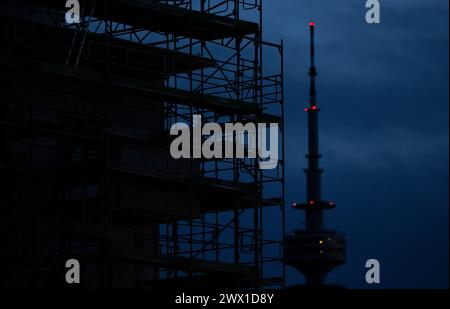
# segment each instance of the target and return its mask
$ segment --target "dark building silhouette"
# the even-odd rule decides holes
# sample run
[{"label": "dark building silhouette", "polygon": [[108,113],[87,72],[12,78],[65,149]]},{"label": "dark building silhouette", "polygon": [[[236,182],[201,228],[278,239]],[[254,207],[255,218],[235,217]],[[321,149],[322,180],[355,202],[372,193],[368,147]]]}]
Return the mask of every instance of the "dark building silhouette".
[{"label": "dark building silhouette", "polygon": [[[3,286],[65,286],[65,260],[78,258],[82,268],[81,287],[247,287],[284,286],[283,236],[271,239],[263,233],[265,221],[270,220],[280,231],[284,229],[284,152],[276,170],[265,171],[258,168],[260,159],[175,160],[169,155],[171,125],[178,122],[190,123],[194,114],[202,115],[204,122],[267,122],[280,124],[280,136],[284,134],[282,45],[262,41],[262,6],[260,0],[251,2],[200,0],[113,0],[81,1],[82,23],[69,25],[65,21],[65,1],[28,0],[18,1],[9,0],[0,2],[0,180],[2,184],[0,198],[0,278]],[[266,71],[263,57],[270,54],[271,69],[278,62],[277,72]],[[248,13],[257,20],[247,22],[241,18]],[[267,208],[276,209],[266,217]]]},{"label": "dark building silhouette", "polygon": [[308,167],[305,171],[307,178],[307,202],[301,204],[293,203],[293,208],[305,211],[306,225],[305,229],[294,231],[286,240],[286,260],[288,265],[291,265],[304,274],[306,281],[306,285],[324,285],[326,275],[335,267],[345,263],[346,259],[346,240],[344,235],[335,231],[329,229],[324,226],[323,214],[324,210],[334,209],[336,206],[334,202],[322,200],[321,183],[321,176],[323,171],[320,167],[319,161],[321,157],[319,150],[319,115],[320,109],[318,105],[316,94],[316,84],[317,70],[315,64],[315,52],[314,39],[315,23],[311,21],[310,25],[311,48],[310,46],[311,62],[311,66],[309,70],[310,82],[310,106],[304,110],[308,115]]}]

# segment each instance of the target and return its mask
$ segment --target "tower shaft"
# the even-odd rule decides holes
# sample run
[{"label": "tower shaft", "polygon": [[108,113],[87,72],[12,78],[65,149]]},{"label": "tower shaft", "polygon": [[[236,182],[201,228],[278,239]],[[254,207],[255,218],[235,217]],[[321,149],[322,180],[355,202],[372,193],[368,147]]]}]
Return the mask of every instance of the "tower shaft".
[{"label": "tower shaft", "polygon": [[[321,170],[319,161],[321,156],[319,150],[319,110],[317,103],[316,83],[317,71],[315,64],[315,45],[314,38],[315,24],[311,22],[310,25],[310,57],[311,65],[309,70],[310,84],[310,98],[308,114],[308,152],[307,156],[308,160],[308,167],[305,171],[307,176],[307,201],[312,205],[317,204],[322,200],[321,187],[321,175],[323,171]],[[306,227],[311,230],[321,228],[323,225],[323,210],[319,208],[310,208],[306,210]]]}]

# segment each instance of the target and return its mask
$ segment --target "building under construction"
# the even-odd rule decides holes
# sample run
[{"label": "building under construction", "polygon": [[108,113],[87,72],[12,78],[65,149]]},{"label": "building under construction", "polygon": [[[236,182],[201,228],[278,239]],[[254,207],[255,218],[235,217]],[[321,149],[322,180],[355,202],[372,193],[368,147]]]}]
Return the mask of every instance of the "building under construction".
[{"label": "building under construction", "polygon": [[[283,45],[264,42],[262,34],[262,0],[80,0],[81,23],[69,24],[65,20],[66,1],[26,0],[19,1],[7,0],[0,3],[1,44],[0,53],[0,194],[1,283],[9,287],[38,287],[65,286],[66,260],[76,259],[81,263],[81,287],[284,287],[284,188]],[[174,123],[183,122],[192,126],[193,115],[201,115],[204,122],[278,123],[280,130],[280,160],[275,170],[259,170],[260,158],[252,159],[175,160],[170,155],[170,128]]]}]

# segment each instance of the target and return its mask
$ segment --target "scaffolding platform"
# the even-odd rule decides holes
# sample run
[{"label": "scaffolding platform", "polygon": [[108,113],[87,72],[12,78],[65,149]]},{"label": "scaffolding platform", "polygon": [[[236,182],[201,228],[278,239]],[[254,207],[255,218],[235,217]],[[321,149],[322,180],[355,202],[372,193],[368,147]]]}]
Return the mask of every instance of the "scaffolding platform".
[{"label": "scaffolding platform", "polygon": [[212,189],[225,190],[229,192],[235,192],[251,194],[256,192],[257,186],[251,183],[239,183],[236,185],[233,181],[229,181],[199,176],[197,177],[188,177],[184,174],[171,174],[163,170],[158,171],[158,170],[145,169],[134,167],[124,163],[111,161],[110,164],[110,170],[116,172],[137,176],[146,177],[163,181],[180,183],[185,184],[192,184],[196,186],[205,187]]},{"label": "scaffolding platform", "polygon": [[0,52],[8,52],[8,59],[26,60],[27,50],[32,49],[34,60],[64,65],[71,50],[72,40],[77,39],[82,40],[84,35],[83,51],[79,65],[98,71],[102,71],[106,65],[110,65],[110,69],[122,74],[135,76],[135,78],[146,79],[150,75],[166,76],[183,73],[216,66],[215,61],[207,58],[167,49],[156,47],[149,44],[143,44],[136,40],[127,40],[116,37],[109,38],[108,44],[105,44],[103,35],[89,32],[83,33],[83,30],[56,26],[43,23],[34,24],[31,28],[30,23],[25,20],[16,18],[7,18],[0,16],[0,27],[6,30],[1,36],[9,43],[8,48]]},{"label": "scaffolding platform", "polygon": [[253,288],[255,279],[250,278],[246,278],[235,274],[221,273],[217,275],[202,274],[193,276],[186,276],[166,279],[150,280],[145,281],[143,280],[138,281],[138,286],[145,288],[158,289],[180,289],[190,287],[198,289],[204,288],[208,289],[217,288],[226,288],[230,286],[237,286],[240,288]]},{"label": "scaffolding platform", "polygon": [[[161,86],[157,84],[149,82],[145,82],[127,77],[109,75],[105,80],[105,74],[89,70],[71,68],[67,68],[63,66],[34,63],[33,68],[38,72],[64,77],[86,82],[106,83],[113,87],[118,87],[123,89],[137,91],[142,93],[151,94],[153,97],[162,101],[168,101],[186,106],[191,105],[226,115],[239,115],[244,116],[247,120],[252,119],[268,123],[281,123],[281,116],[261,112],[259,106],[253,103],[197,93],[193,93],[187,90]],[[8,60],[0,59],[0,65],[11,65],[15,67],[21,67],[25,69],[25,63],[14,63]]]},{"label": "scaffolding platform", "polygon": [[[158,32],[171,33],[177,36],[190,37],[201,40],[208,40],[208,41],[233,37],[240,37],[257,33],[259,29],[258,24],[216,15],[203,13],[198,11],[187,9],[173,5],[162,4],[158,1],[148,0],[97,0],[93,15],[98,18],[106,20],[111,20],[120,23],[139,27]],[[64,2],[52,0],[26,0],[28,2],[45,7],[50,7],[57,10],[65,11]],[[80,6],[90,7],[89,2],[81,0]]]},{"label": "scaffolding platform", "polygon": [[232,274],[239,275],[256,276],[259,272],[253,267],[240,264],[235,264],[197,259],[194,259],[187,257],[162,256],[148,256],[134,252],[116,250],[118,251],[113,252],[113,258],[118,260],[131,261],[163,267],[173,268],[177,270],[198,273]]},{"label": "scaffolding platform", "polygon": [[[228,211],[232,211],[236,209],[236,201],[239,201],[239,210],[251,209],[255,206],[252,200],[259,192],[259,187],[252,183],[237,183],[230,181],[201,176],[188,176],[184,174],[172,174],[164,170],[153,170],[138,168],[119,162],[111,162],[109,167],[110,171],[131,177],[139,181],[139,179],[146,179],[150,182],[160,183],[168,183],[170,186],[191,187],[197,194],[198,211],[186,211],[185,219],[190,215],[198,216],[201,214]],[[216,196],[221,196],[222,198],[218,200]],[[122,176],[117,179],[123,179]],[[195,209],[194,205],[190,206]]]}]

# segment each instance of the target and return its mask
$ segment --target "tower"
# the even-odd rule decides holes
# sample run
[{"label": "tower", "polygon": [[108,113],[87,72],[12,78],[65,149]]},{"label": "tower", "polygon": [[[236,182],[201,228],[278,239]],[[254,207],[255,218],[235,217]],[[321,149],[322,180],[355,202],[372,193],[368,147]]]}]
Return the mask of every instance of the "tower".
[{"label": "tower", "polygon": [[306,279],[306,285],[324,285],[326,276],[331,270],[340,265],[345,263],[346,259],[346,244],[345,235],[336,231],[324,227],[323,214],[325,210],[334,209],[336,206],[334,202],[322,200],[321,183],[321,178],[323,171],[320,167],[319,161],[321,157],[319,150],[319,117],[320,109],[317,102],[316,87],[317,70],[315,64],[315,45],[314,41],[315,27],[315,23],[311,21],[309,25],[311,42],[310,51],[310,57],[311,65],[309,70],[310,84],[310,98],[309,107],[305,108],[308,118],[308,153],[306,157],[308,160],[308,167],[305,171],[307,178],[307,202],[300,204],[295,202],[292,204],[293,208],[305,211],[306,227],[296,231],[287,237],[286,244],[286,263],[294,267],[304,275]]}]

